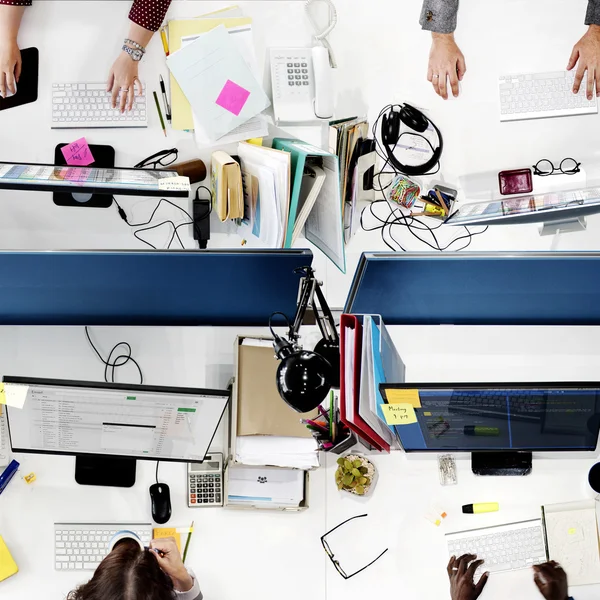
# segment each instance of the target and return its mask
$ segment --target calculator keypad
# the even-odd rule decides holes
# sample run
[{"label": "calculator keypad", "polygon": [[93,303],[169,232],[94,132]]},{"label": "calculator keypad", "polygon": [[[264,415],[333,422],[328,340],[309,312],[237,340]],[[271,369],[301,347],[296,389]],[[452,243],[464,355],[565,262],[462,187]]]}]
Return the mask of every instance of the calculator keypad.
[{"label": "calculator keypad", "polygon": [[222,473],[208,473],[200,474],[188,474],[189,480],[189,506],[193,507],[200,506],[222,505]]}]

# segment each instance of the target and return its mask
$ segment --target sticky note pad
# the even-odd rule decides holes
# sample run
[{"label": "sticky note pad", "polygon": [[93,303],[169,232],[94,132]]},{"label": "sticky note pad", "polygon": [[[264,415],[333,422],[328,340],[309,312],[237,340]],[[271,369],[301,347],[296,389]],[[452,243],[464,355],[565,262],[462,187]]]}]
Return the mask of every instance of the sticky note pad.
[{"label": "sticky note pad", "polygon": [[215,103],[237,116],[239,115],[250,95],[249,91],[230,80],[227,80]]},{"label": "sticky note pad", "polygon": [[0,582],[15,574],[18,572],[18,568],[7,547],[2,537],[0,535]]},{"label": "sticky note pad", "polygon": [[4,389],[4,383],[0,382],[0,405],[5,405],[6,403],[6,399]]},{"label": "sticky note pad", "polygon": [[85,138],[81,138],[61,148],[61,151],[68,166],[88,166],[94,162],[94,158],[87,142]]},{"label": "sticky note pad", "polygon": [[387,425],[404,425],[416,423],[417,419],[414,408],[411,403],[403,403],[399,404],[386,404],[381,406]]},{"label": "sticky note pad", "polygon": [[29,386],[21,384],[4,384],[2,393],[0,393],[0,402],[14,408],[22,409],[24,405],[29,390]]},{"label": "sticky note pad", "polygon": [[568,530],[568,534],[571,535],[577,534],[575,533],[577,532],[576,528],[571,528]]},{"label": "sticky note pad", "polygon": [[421,404],[419,394],[417,389],[393,389],[387,388],[385,391],[386,398],[389,404],[397,404],[404,403],[411,404],[415,408],[420,408]]},{"label": "sticky note pad", "polygon": [[153,528],[153,535],[154,539],[159,539],[171,537],[175,538],[176,543],[180,553],[182,552],[181,543],[181,536],[178,532],[176,528]]}]

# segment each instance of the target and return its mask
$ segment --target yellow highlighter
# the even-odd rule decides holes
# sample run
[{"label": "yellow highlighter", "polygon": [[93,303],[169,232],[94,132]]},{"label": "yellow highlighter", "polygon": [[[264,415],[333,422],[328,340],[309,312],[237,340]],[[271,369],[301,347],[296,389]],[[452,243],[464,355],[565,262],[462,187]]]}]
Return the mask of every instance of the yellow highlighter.
[{"label": "yellow highlighter", "polygon": [[462,512],[465,514],[475,514],[491,512],[495,512],[499,511],[499,503],[478,503],[476,504],[468,504],[462,506]]}]

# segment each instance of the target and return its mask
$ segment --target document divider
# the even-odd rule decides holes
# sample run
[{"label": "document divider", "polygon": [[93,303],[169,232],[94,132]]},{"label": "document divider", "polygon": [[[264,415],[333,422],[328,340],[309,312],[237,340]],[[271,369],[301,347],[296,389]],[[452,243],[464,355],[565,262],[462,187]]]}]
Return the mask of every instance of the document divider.
[{"label": "document divider", "polygon": [[379,313],[388,325],[427,325],[444,324],[467,325],[600,325],[600,252],[430,253],[363,253],[343,312],[350,313]]},{"label": "document divider", "polygon": [[267,326],[272,311],[279,310],[290,316],[296,312],[298,277],[294,270],[312,264],[313,254],[308,250],[244,250],[233,251],[104,251],[0,252],[0,325],[112,325],[193,326],[207,325],[222,326]]}]

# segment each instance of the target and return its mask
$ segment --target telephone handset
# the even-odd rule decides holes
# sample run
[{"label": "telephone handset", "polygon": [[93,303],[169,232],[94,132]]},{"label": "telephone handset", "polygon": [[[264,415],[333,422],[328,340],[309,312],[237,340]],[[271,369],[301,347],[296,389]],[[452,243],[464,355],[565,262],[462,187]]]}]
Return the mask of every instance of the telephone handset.
[{"label": "telephone handset", "polygon": [[298,123],[316,121],[320,119],[330,119],[334,112],[334,82],[335,70],[330,65],[328,49],[322,46],[318,46],[311,48],[270,48],[273,104],[276,123]]}]

